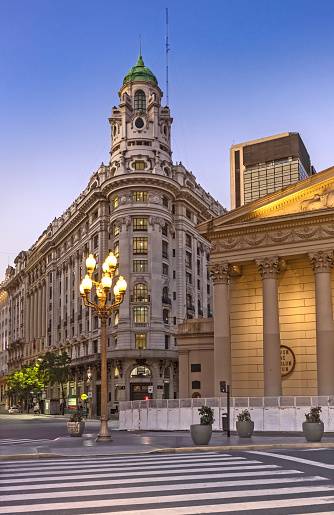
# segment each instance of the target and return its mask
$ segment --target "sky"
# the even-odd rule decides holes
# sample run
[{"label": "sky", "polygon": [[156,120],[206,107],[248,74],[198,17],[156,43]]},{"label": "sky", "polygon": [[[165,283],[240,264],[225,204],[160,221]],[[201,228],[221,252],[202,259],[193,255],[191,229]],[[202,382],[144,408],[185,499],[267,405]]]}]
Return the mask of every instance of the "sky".
[{"label": "sky", "polygon": [[334,109],[334,0],[129,0],[122,2],[111,0],[0,0],[0,282],[4,279],[7,266],[12,265],[19,252],[30,248],[54,218],[60,216],[87,185],[89,179],[102,162],[109,163],[110,127],[108,120],[112,107],[119,104],[118,93],[125,75],[137,61],[141,34],[143,61],[156,74],[161,90],[166,91],[165,45],[166,7],[169,15],[169,105],[173,119],[172,132],[173,162],[181,161],[196,177],[198,182],[226,208],[230,209],[229,166],[229,148],[234,144],[285,132],[299,132],[318,172],[333,165]]}]

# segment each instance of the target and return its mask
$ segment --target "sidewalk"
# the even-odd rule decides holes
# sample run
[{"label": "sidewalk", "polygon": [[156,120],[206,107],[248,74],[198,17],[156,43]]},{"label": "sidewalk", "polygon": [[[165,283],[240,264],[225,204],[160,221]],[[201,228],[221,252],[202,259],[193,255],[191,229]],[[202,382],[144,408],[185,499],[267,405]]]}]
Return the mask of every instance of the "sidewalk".
[{"label": "sidewalk", "polygon": [[330,447],[334,447],[334,434],[330,433],[325,434],[321,442],[317,443],[308,443],[301,433],[254,433],[251,438],[239,438],[237,434],[232,431],[230,438],[220,431],[214,432],[208,446],[194,446],[189,431],[118,431],[118,421],[109,421],[112,442],[94,442],[100,426],[99,420],[88,420],[83,437],[73,437],[67,436],[58,438],[54,440],[19,444],[0,445],[0,460],[17,459],[27,459],[55,457],[91,456],[148,453],[181,453],[213,451],[251,450]]}]

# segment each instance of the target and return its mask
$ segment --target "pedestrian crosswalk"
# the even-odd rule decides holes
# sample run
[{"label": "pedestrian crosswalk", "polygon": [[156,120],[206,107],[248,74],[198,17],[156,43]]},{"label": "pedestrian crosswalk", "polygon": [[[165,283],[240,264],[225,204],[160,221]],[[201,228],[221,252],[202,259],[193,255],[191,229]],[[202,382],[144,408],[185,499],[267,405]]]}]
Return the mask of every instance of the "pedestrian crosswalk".
[{"label": "pedestrian crosswalk", "polygon": [[[270,464],[238,454],[212,452],[208,453],[182,454],[105,456],[13,461],[0,463],[0,514],[12,514],[35,513],[64,515],[68,513],[75,514],[116,513],[136,515],[165,515],[213,513],[260,513],[266,514],[289,513],[334,513],[334,487],[326,477],[306,475],[301,471]],[[278,511],[286,509],[297,511]]]},{"label": "pedestrian crosswalk", "polygon": [[43,443],[53,441],[50,439],[12,439],[8,438],[6,439],[0,439],[0,446],[17,445],[23,445],[23,444],[27,445],[31,444],[31,445]]}]

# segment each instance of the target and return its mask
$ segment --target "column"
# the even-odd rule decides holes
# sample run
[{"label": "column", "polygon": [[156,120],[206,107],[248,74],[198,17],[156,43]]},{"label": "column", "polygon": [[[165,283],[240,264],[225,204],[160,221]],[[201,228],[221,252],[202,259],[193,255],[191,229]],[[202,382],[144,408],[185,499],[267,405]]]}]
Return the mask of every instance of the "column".
[{"label": "column", "polygon": [[333,266],[333,251],[320,251],[307,254],[311,262],[315,276],[315,293],[316,315],[316,335],[317,357],[317,367],[318,395],[330,396],[334,394],[334,375],[333,371],[334,361],[334,339],[333,316],[332,290],[331,283],[331,269]]},{"label": "column", "polygon": [[30,318],[31,314],[30,307],[31,302],[30,301],[30,294],[27,294],[26,307],[26,329],[25,333],[26,339],[26,343],[28,344],[30,340]]},{"label": "column", "polygon": [[231,386],[232,375],[231,374],[231,353],[230,330],[229,295],[229,279],[230,265],[226,263],[214,265],[209,265],[208,268],[213,278],[214,286],[214,389],[216,397],[221,396],[220,387],[220,381],[224,380]]},{"label": "column", "polygon": [[34,294],[34,316],[33,335],[33,339],[37,339],[38,325],[38,293],[37,286],[36,288],[35,286],[33,296]]},{"label": "column", "polygon": [[264,396],[282,396],[281,368],[280,347],[279,307],[278,309],[278,297],[277,276],[285,264],[276,257],[271,258],[265,258],[261,260],[255,260],[261,274],[263,290],[263,359],[264,381]]},{"label": "column", "polygon": [[37,301],[38,303],[38,313],[37,332],[37,337],[40,338],[42,333],[42,314],[43,310],[42,297],[42,292],[41,285],[38,285]]},{"label": "column", "polygon": [[48,300],[46,294],[46,283],[47,282],[43,281],[42,290],[42,321],[41,332],[41,336],[46,336],[47,334],[47,329],[46,316],[47,306]]}]

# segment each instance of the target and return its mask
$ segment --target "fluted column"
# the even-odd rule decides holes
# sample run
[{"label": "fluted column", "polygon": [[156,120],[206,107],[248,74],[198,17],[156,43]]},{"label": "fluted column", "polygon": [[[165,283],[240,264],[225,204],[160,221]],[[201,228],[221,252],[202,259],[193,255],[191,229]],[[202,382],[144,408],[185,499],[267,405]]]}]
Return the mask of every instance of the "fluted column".
[{"label": "fluted column", "polygon": [[46,297],[46,286],[45,281],[43,281],[42,290],[42,296],[41,294],[42,302],[42,309],[41,332],[41,336],[45,336],[47,333],[46,320],[46,316],[47,304],[48,300]]},{"label": "fluted column", "polygon": [[37,288],[34,288],[34,317],[33,336],[33,340],[35,337],[35,339],[37,338],[38,320],[38,293]]},{"label": "fluted column", "polygon": [[42,289],[40,284],[38,287],[38,295],[37,299],[38,305],[38,310],[37,335],[40,339],[42,332],[42,314],[43,310],[42,297]]},{"label": "fluted column", "polygon": [[224,380],[231,386],[231,353],[230,330],[229,294],[229,278],[230,266],[228,263],[207,266],[212,276],[214,284],[214,389],[216,397],[221,396],[220,387],[220,381]]},{"label": "fluted column", "polygon": [[284,266],[284,262],[280,261],[278,257],[255,260],[261,274],[263,290],[263,360],[264,382],[264,396],[282,396],[280,344],[279,310],[278,305],[278,298],[277,275]]},{"label": "fluted column", "polygon": [[26,330],[25,334],[26,338],[26,343],[29,343],[30,341],[30,323],[31,325],[30,318],[31,314],[30,309],[30,305],[31,303],[30,298],[30,294],[27,294],[26,307],[26,326],[25,324]]},{"label": "fluted column", "polygon": [[333,251],[320,251],[307,254],[310,260],[315,274],[315,292],[316,314],[316,335],[317,357],[317,367],[318,395],[330,396],[334,394],[334,339],[333,316],[332,290],[331,283],[331,270],[333,266]]}]

